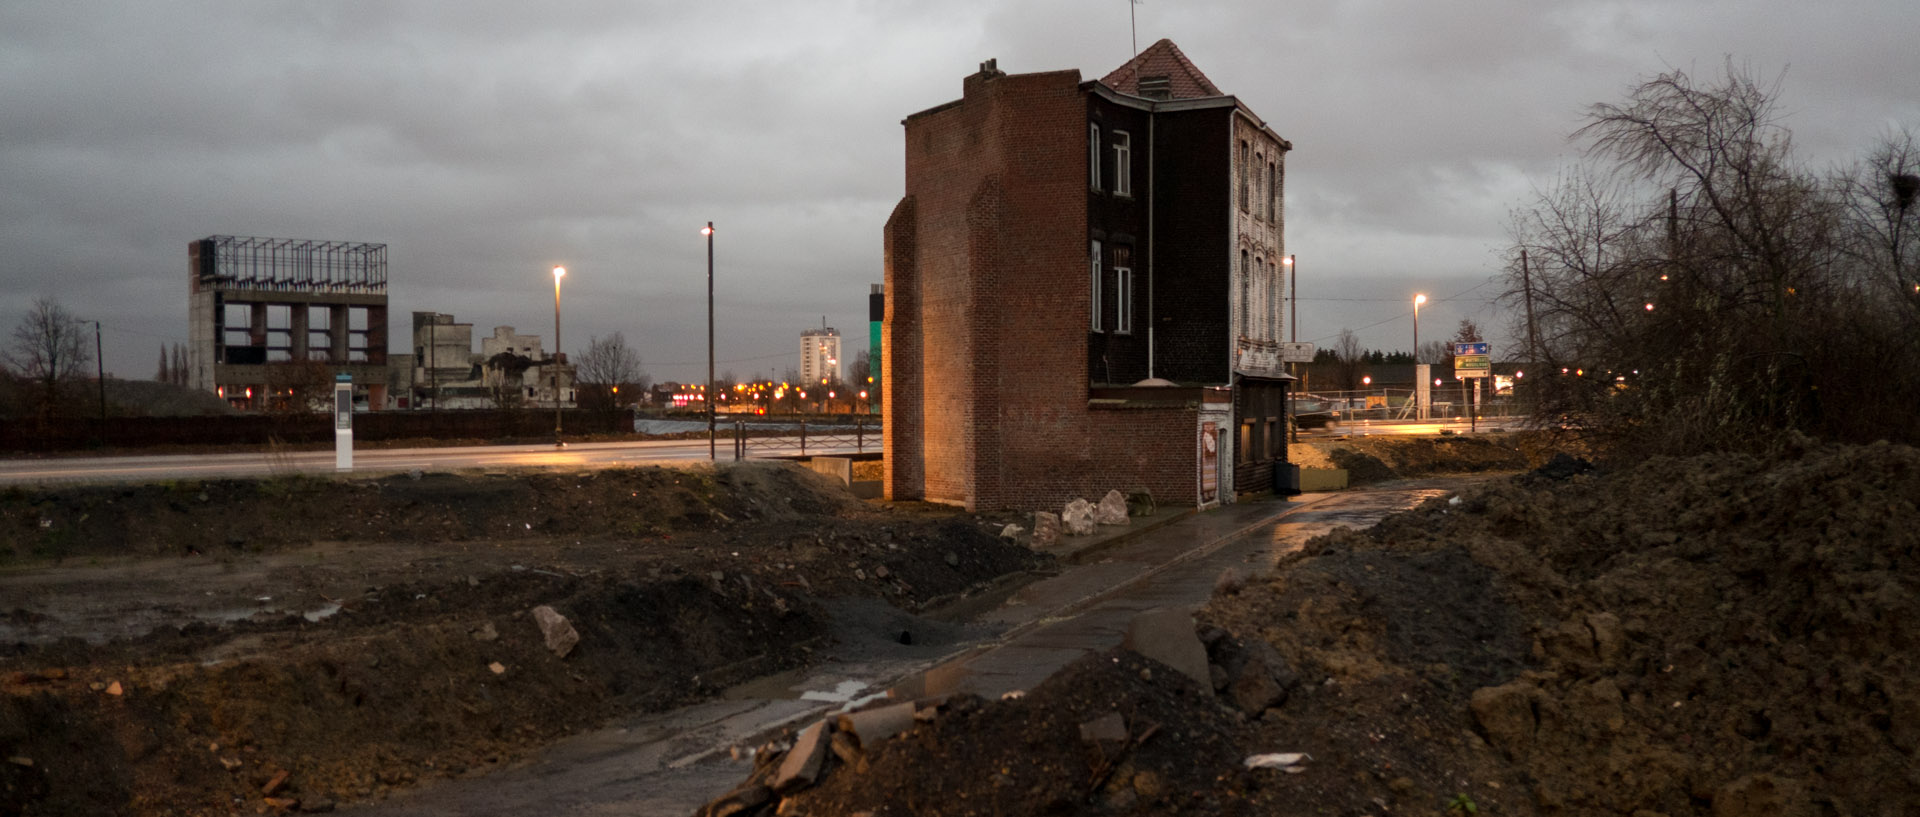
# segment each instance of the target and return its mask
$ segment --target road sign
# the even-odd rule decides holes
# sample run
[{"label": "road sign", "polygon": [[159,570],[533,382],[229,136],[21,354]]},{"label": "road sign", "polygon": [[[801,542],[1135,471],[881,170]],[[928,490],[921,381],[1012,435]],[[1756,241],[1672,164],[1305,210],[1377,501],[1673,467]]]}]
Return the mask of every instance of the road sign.
[{"label": "road sign", "polygon": [[1314,344],[1302,342],[1281,342],[1281,361],[1287,363],[1309,363],[1313,361],[1316,350]]},{"label": "road sign", "polygon": [[1490,344],[1486,342],[1463,342],[1454,344],[1454,366],[1456,378],[1468,378],[1487,377],[1491,374],[1490,358]]}]

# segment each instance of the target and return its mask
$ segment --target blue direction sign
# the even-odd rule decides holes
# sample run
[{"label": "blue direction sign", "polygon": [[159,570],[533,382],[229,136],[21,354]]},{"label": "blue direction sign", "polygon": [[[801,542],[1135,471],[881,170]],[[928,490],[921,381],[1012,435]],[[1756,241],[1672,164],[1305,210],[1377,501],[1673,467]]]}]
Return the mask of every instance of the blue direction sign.
[{"label": "blue direction sign", "polygon": [[1490,344],[1486,342],[1463,342],[1454,344],[1454,363],[1455,375],[1459,378],[1482,377],[1489,376],[1491,368],[1490,361]]}]

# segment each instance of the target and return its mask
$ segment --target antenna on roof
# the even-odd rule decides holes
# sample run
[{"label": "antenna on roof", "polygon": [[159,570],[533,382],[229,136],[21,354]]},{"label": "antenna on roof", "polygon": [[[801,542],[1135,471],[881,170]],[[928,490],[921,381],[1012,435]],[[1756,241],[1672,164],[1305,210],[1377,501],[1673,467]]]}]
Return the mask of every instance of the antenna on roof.
[{"label": "antenna on roof", "polygon": [[1137,44],[1137,22],[1134,7],[1142,3],[1145,0],[1129,0],[1130,25],[1130,29],[1132,37],[1132,50],[1130,56],[1136,56],[1140,53]]}]

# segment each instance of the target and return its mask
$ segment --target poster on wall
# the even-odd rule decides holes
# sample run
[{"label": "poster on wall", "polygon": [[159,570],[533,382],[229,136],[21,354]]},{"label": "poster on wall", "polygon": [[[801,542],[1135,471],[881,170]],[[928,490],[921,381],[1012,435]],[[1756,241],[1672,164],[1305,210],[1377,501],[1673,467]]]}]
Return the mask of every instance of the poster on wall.
[{"label": "poster on wall", "polygon": [[1200,501],[1202,505],[1216,502],[1218,491],[1218,423],[1206,422],[1201,425],[1200,492]]}]

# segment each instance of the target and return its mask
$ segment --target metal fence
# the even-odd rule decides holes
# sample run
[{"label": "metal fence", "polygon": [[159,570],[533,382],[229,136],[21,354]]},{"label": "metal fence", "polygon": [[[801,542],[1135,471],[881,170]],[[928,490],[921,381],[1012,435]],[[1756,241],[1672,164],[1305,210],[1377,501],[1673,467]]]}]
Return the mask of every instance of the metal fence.
[{"label": "metal fence", "polygon": [[[1395,422],[1419,420],[1413,390],[1408,388],[1377,388],[1364,390],[1305,392],[1291,396],[1293,413],[1297,415],[1329,415],[1335,423]],[[1526,415],[1525,408],[1509,395],[1490,394],[1491,388],[1483,387],[1477,401],[1471,400],[1471,388],[1464,390],[1457,385],[1448,384],[1430,390],[1427,419],[1464,421],[1474,417],[1482,419],[1509,419]]]},{"label": "metal fence", "polygon": [[757,425],[735,420],[733,434],[734,457],[736,461],[754,457],[772,458],[798,456],[818,456],[883,451],[881,425],[860,423],[854,425],[809,423],[804,420],[793,424]]}]

